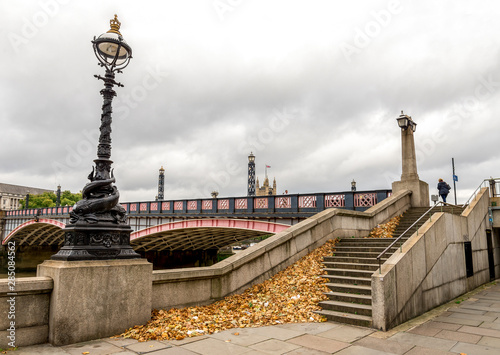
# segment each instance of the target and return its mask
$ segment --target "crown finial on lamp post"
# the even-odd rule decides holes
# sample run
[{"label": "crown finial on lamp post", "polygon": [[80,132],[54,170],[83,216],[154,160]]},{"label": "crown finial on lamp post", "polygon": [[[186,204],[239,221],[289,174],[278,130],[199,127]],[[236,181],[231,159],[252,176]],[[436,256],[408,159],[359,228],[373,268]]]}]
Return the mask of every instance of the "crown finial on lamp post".
[{"label": "crown finial on lamp post", "polygon": [[121,22],[119,22],[116,13],[113,20],[112,18],[110,21],[110,30],[106,32],[109,33],[115,33],[121,36],[121,34],[119,31],[119,30],[121,26]]}]

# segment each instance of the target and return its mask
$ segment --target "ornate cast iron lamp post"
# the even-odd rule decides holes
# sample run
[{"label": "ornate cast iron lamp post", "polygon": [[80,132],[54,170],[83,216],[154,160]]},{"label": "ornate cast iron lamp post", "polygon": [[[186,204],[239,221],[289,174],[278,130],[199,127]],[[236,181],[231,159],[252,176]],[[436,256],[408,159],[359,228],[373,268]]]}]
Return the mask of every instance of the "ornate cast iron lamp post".
[{"label": "ornate cast iron lamp post", "polygon": [[99,61],[99,65],[105,68],[105,76],[95,75],[96,78],[104,81],[104,89],[100,91],[103,98],[99,143],[97,149],[97,157],[94,161],[95,165],[87,178],[91,181],[85,185],[82,191],[82,199],[74,205],[73,210],[70,214],[70,221],[65,228],[65,244],[58,253],[51,257],[55,260],[92,260],[141,258],[130,246],[130,234],[132,230],[126,222],[126,211],[119,203],[119,193],[117,187],[113,185],[115,181],[111,167],[111,147],[112,99],[116,94],[112,87],[116,86],[123,87],[121,83],[115,82],[115,72],[121,73],[121,69],[126,67],[132,57],[132,49],[125,41],[119,31],[121,25],[116,16],[110,21],[111,29],[92,41],[95,54]]}]

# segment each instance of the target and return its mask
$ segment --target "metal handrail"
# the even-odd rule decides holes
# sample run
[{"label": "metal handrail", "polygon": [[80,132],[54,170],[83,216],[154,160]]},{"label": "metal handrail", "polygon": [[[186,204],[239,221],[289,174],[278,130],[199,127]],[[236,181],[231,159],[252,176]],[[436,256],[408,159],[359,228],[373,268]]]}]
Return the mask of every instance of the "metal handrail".
[{"label": "metal handrail", "polygon": [[[491,181],[495,181],[495,185],[496,184],[500,183],[500,178],[491,178],[487,179],[484,179],[478,187],[477,187],[469,198],[464,205],[464,207],[468,206],[470,204],[471,200],[475,198],[479,190],[483,187],[488,187],[488,189],[491,185]],[[494,197],[500,195],[500,194],[496,193],[495,196],[489,196]]]},{"label": "metal handrail", "polygon": [[492,179],[484,179],[480,184],[474,191],[467,201],[464,203],[464,207],[469,205],[472,199],[475,198],[475,197],[480,189],[481,189],[486,181],[490,181]]},{"label": "metal handrail", "polygon": [[[435,208],[440,205],[442,209],[442,207],[448,205],[453,207],[456,205],[454,205],[440,201],[438,203],[431,207],[420,217],[398,237],[383,251],[377,256],[377,258],[379,266],[379,273],[381,273],[381,259],[387,252],[389,250],[409,231],[425,216]],[[418,232],[418,226],[417,228],[417,234]],[[402,245],[398,246],[401,247]]]}]

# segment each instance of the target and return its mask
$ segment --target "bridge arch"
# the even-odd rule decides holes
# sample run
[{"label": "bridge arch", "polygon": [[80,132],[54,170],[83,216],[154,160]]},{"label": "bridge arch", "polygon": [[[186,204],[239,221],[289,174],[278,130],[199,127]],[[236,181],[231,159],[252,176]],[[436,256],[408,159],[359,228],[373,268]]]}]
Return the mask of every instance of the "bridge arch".
[{"label": "bridge arch", "polygon": [[198,219],[173,222],[150,227],[131,234],[131,244],[134,249],[138,251],[148,251],[153,250],[162,251],[219,249],[225,246],[251,238],[278,233],[290,227],[290,225],[262,221],[230,219]]},{"label": "bridge arch", "polygon": [[17,227],[11,232],[7,236],[2,242],[4,246],[10,241],[15,241],[17,246],[31,246],[35,245],[39,246],[48,245],[62,245],[64,241],[64,234],[63,229],[66,225],[59,221],[51,219],[40,218],[27,221]]}]

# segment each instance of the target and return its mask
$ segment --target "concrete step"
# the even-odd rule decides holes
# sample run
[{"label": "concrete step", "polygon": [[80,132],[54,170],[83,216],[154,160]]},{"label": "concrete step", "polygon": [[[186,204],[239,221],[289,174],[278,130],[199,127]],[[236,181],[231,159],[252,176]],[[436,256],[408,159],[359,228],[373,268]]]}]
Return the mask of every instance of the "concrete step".
[{"label": "concrete step", "polygon": [[371,264],[355,263],[349,263],[336,261],[334,262],[323,262],[324,265],[329,269],[342,269],[363,270],[368,270],[373,271],[377,269],[378,269],[378,264],[370,263]]},{"label": "concrete step", "polygon": [[364,295],[351,293],[337,292],[328,292],[324,294],[332,301],[343,302],[347,303],[372,305],[372,299],[371,295]]},{"label": "concrete step", "polygon": [[371,288],[371,278],[365,277],[354,277],[350,276],[334,275],[321,275],[321,277],[328,279],[329,284],[330,283],[337,283],[350,285],[357,286],[359,285],[364,286],[370,286]]},{"label": "concrete step", "polygon": [[386,240],[394,240],[394,238],[371,238],[365,237],[367,238],[347,238],[341,239],[339,243],[336,245],[352,244],[356,245],[361,244],[370,243],[368,244],[374,243],[378,243],[382,242]]},{"label": "concrete step", "polygon": [[328,310],[322,310],[313,312],[321,315],[325,317],[330,321],[359,326],[366,327],[372,327],[372,318],[369,316],[365,316],[334,311]]},{"label": "concrete step", "polygon": [[[334,253],[341,252],[364,252],[375,253],[379,253],[385,250],[388,245],[386,246],[382,246],[378,247],[376,246],[372,247],[366,246],[362,245],[364,246],[345,246],[347,247],[341,246],[335,246],[335,250]],[[393,247],[394,250],[397,247]]]},{"label": "concrete step", "polygon": [[371,286],[361,285],[357,285],[338,283],[326,283],[326,286],[333,292],[338,292],[355,294],[370,295],[371,295]]},{"label": "concrete step", "polygon": [[374,271],[368,270],[347,269],[333,268],[327,268],[323,269],[327,272],[327,275],[334,275],[351,277],[370,278]]},{"label": "concrete step", "polygon": [[[324,263],[331,262],[352,263],[373,264],[377,264],[378,267],[378,261],[375,257],[371,258],[355,257],[333,256],[330,257],[324,257],[323,262]],[[388,259],[386,258],[382,258],[382,264],[386,260]]]},{"label": "concrete step", "polygon": [[385,247],[391,244],[396,238],[368,238],[358,241],[352,241],[350,240],[345,242],[341,242],[336,245],[336,247],[353,247],[351,246],[358,247]]},{"label": "concrete step", "polygon": [[352,314],[332,311],[324,310],[319,311],[315,311],[313,312],[323,316],[330,321],[335,322],[353,325],[357,325],[359,327],[363,327],[372,328],[372,317],[362,316],[356,314]]},{"label": "concrete step", "polygon": [[365,316],[372,316],[372,309],[371,305],[359,304],[328,300],[319,302],[319,304],[323,310],[328,310]]},{"label": "concrete step", "polygon": [[[332,257],[344,257],[365,258],[375,258],[375,260],[380,253],[381,252],[366,252],[346,251],[334,251]],[[387,252],[386,256],[387,258],[393,253],[392,249]]]}]

